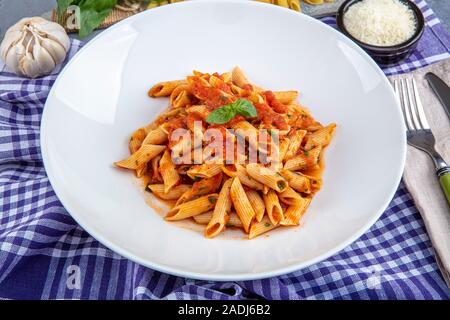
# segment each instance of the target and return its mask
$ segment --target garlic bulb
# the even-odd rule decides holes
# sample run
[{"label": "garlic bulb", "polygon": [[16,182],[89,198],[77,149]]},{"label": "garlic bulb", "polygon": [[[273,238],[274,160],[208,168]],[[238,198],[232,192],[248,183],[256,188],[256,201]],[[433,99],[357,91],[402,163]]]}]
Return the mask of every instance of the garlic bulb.
[{"label": "garlic bulb", "polygon": [[0,46],[0,56],[8,68],[19,75],[32,78],[50,74],[56,66],[61,63],[64,59],[70,46],[70,41],[63,27],[56,23],[44,19],[40,17],[33,17],[23,19],[8,29]]}]

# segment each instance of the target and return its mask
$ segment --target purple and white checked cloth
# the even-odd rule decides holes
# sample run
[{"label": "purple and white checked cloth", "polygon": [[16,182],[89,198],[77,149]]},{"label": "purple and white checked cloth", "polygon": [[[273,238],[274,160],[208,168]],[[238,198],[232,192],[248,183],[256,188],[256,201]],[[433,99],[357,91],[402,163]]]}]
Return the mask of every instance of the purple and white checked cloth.
[{"label": "purple and white checked cloth", "polygon": [[[48,77],[32,80],[21,78],[9,73],[0,64],[0,207],[0,299],[228,299],[450,299],[450,291],[446,286],[438,270],[431,245],[420,216],[408,192],[402,183],[387,210],[368,232],[351,245],[327,260],[297,272],[273,278],[255,281],[231,282],[215,282],[191,280],[164,274],[141,266],[118,255],[103,246],[77,225],[61,204],[52,189],[43,166],[39,143],[39,129],[41,115],[47,95],[58,74],[58,70]],[[450,36],[424,1],[417,1],[427,20],[427,28],[416,52],[406,61],[398,65],[385,69],[387,75],[406,72],[450,57]],[[81,47],[81,42],[73,41],[69,58]],[[71,274],[79,270],[80,282],[71,281]],[[324,22],[335,27],[335,18],[324,18]]]}]

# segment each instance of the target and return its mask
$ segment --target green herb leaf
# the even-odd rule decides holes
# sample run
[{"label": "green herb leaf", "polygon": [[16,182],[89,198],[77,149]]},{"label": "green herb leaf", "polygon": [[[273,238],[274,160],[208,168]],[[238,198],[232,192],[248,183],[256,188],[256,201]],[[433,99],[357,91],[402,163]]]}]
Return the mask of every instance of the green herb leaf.
[{"label": "green herb leaf", "polygon": [[245,117],[255,117],[257,116],[257,112],[254,106],[248,100],[242,99],[237,99],[233,104],[237,114],[239,114]]},{"label": "green herb leaf", "polygon": [[215,197],[211,196],[209,198],[208,196],[208,201],[212,204],[216,203],[217,199]]},{"label": "green herb leaf", "polygon": [[272,226],[271,225],[270,223],[265,223],[265,227],[267,228]]},{"label": "green herb leaf", "polygon": [[225,105],[215,110],[207,117],[206,121],[209,123],[220,124],[224,124],[228,122],[233,119],[237,115],[241,115],[245,117],[256,117],[257,113],[256,109],[248,100],[242,99],[237,99],[236,101],[230,104]]},{"label": "green herb leaf", "polygon": [[286,186],[286,183],[283,181],[281,180],[277,182],[277,185],[280,190],[284,190]]},{"label": "green herb leaf", "polygon": [[117,4],[117,0],[82,0],[78,5],[80,9],[80,24],[79,37],[83,38],[90,34],[93,30],[101,24],[111,12],[113,7]]},{"label": "green herb leaf", "polygon": [[79,7],[80,12],[79,23],[80,28],[79,33],[80,38],[83,38],[90,34],[94,29],[100,25],[111,12],[114,7],[117,3],[117,0],[57,0],[57,13],[58,19],[60,23],[63,15],[71,5],[75,5]]},{"label": "green herb leaf", "polygon": [[232,109],[234,108],[228,107],[231,105],[226,105],[215,110],[208,116],[206,120],[208,123],[223,124],[227,123],[228,122],[236,116],[236,112]]}]

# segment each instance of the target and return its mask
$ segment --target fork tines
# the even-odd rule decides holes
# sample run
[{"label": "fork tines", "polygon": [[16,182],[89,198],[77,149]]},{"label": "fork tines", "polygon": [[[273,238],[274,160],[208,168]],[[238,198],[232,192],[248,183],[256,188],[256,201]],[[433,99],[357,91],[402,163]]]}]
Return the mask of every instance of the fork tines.
[{"label": "fork tines", "polygon": [[399,98],[401,106],[405,120],[406,126],[408,131],[425,130],[429,130],[430,128],[418,93],[416,81],[413,77],[408,77],[394,80],[394,88],[396,93]]}]

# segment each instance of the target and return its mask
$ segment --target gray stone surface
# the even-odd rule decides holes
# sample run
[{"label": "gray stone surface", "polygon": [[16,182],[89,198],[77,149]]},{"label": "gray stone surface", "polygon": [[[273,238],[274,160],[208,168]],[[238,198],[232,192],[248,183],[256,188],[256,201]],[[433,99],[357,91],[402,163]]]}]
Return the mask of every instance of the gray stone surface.
[{"label": "gray stone surface", "polygon": [[[41,15],[55,7],[56,0],[0,0],[0,39],[2,39],[4,34],[9,26],[10,26],[23,17]],[[426,0],[436,13],[436,14],[446,26],[450,32],[450,0]],[[88,40],[93,37],[91,35]]]}]

